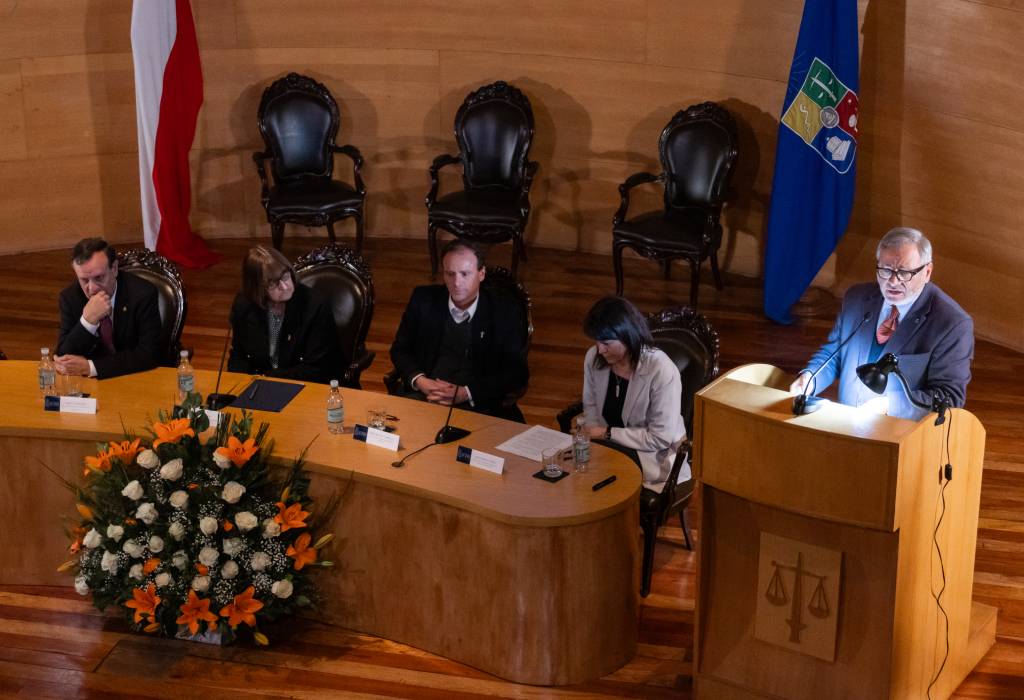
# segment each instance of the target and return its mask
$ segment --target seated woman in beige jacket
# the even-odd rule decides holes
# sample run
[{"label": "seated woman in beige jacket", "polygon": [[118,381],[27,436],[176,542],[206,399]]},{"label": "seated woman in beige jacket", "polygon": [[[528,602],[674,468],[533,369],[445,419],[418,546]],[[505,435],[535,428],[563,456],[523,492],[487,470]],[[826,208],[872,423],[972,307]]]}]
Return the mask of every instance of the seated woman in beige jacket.
[{"label": "seated woman in beige jacket", "polygon": [[[621,297],[605,297],[597,302],[588,313],[583,324],[584,333],[597,343],[588,350],[584,363],[583,407],[587,430],[592,438],[601,439],[630,456],[642,469],[644,487],[660,493],[663,489],[676,455],[686,437],[685,425],[681,413],[681,380],[677,367],[665,353],[655,347],[645,318],[632,303]],[[692,476],[687,462],[680,470],[679,483]]]}]

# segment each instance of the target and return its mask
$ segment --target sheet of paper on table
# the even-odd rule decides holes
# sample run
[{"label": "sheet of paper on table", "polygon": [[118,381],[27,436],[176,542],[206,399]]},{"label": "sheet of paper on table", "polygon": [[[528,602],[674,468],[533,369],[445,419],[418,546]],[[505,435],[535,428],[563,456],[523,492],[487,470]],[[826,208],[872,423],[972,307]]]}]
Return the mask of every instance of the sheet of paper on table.
[{"label": "sheet of paper on table", "polygon": [[536,461],[540,461],[542,451],[550,448],[564,449],[572,446],[572,436],[543,426],[536,425],[496,446],[496,449],[527,458]]}]

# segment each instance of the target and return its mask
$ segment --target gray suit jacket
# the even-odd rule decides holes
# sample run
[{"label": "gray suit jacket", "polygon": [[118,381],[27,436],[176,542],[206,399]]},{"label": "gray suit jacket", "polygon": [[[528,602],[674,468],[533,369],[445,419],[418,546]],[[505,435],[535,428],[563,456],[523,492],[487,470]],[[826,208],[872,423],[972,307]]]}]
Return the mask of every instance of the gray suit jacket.
[{"label": "gray suit jacket", "polygon": [[[929,404],[936,391],[944,395],[953,407],[962,407],[966,399],[966,387],[971,378],[970,367],[974,349],[973,321],[965,311],[936,285],[928,283],[909,313],[883,348],[882,353],[893,353],[898,357],[900,369],[907,379],[915,398]],[[842,307],[827,341],[812,357],[805,370],[813,372],[858,325],[867,313],[868,318],[837,356],[825,366],[815,380],[814,394],[824,389],[839,377],[839,402],[855,406],[877,396],[861,383],[855,369],[867,361],[882,305],[883,298],[877,283],[864,283],[850,288],[844,297]],[[914,406],[906,397],[896,378],[892,376],[885,393],[889,399],[889,415],[919,421],[927,413]]]},{"label": "gray suit jacket", "polygon": [[[622,415],[624,428],[613,428],[610,435],[613,441],[627,447],[637,450],[643,474],[643,487],[661,493],[681,444],[686,437],[685,425],[681,413],[681,400],[682,390],[679,369],[661,349],[653,348],[642,353],[627,390]],[[583,402],[586,425],[606,426],[602,411],[609,380],[610,370],[607,366],[600,368],[595,367],[596,346],[592,346],[585,356]],[[689,463],[684,463],[680,471],[679,481],[689,480],[691,474]]]}]

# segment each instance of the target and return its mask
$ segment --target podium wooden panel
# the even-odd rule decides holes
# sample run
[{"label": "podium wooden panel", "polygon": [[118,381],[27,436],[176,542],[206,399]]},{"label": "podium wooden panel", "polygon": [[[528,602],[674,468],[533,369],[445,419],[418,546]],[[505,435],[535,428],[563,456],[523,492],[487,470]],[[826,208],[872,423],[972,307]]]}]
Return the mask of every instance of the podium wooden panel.
[{"label": "podium wooden panel", "polygon": [[[326,553],[337,565],[317,578],[324,598],[315,615],[320,619],[431,651],[513,681],[543,685],[587,682],[611,673],[636,655],[639,572],[637,527],[640,474],[628,457],[595,444],[590,470],[552,484],[532,477],[540,465],[505,452],[505,472],[499,476],[454,461],[458,444],[487,451],[524,429],[523,425],[456,409],[451,423],[474,431],[459,443],[435,446],[410,460],[402,470],[390,467],[396,453],[324,431],[325,386],[309,385],[280,414],[256,413],[256,421],[270,420],[276,455],[285,469],[306,445],[312,493],[321,503],[336,492],[343,498],[328,529],[338,536]],[[61,532],[61,517],[74,514],[74,499],[39,462],[74,481],[80,477],[84,455],[95,453],[96,442],[123,438],[122,425],[141,431],[158,409],[171,405],[176,378],[170,368],[102,381],[85,380],[83,389],[99,399],[97,415],[43,412],[33,362],[0,361],[0,383],[6,390],[0,414],[0,470],[5,486],[0,491],[0,584],[71,585],[70,577],[55,570],[67,557],[68,538]],[[370,406],[398,416],[403,452],[431,442],[448,410],[432,404],[345,388],[346,426],[363,421]],[[197,389],[212,392],[216,372],[197,371]],[[222,387],[245,387],[248,377],[224,374]],[[616,484],[594,493],[590,486],[614,473]]]},{"label": "podium wooden panel", "polygon": [[[945,498],[945,512],[936,537],[945,569],[946,587],[941,599],[949,620],[949,657],[931,692],[931,698],[947,698],[994,643],[996,610],[971,600],[985,431],[969,411],[951,409],[944,424],[936,427],[934,414],[919,422],[867,414],[863,410],[831,403],[814,414],[797,417],[790,412],[789,378],[769,365],[748,365],[727,373],[701,391],[696,398],[694,467],[703,503],[695,640],[695,684],[699,698],[924,698],[945,653],[945,623],[934,596],[942,587],[939,557],[933,537]],[[832,602],[817,585],[833,581],[804,568],[811,555],[824,550],[840,556],[838,598]],[[792,547],[792,557],[761,558],[766,541]],[[953,465],[953,479],[942,488],[939,468],[947,462]],[[782,641],[755,638],[755,626],[762,636],[780,633]],[[833,646],[829,647],[828,626],[835,626]],[[811,642],[820,629],[826,642]]]}]

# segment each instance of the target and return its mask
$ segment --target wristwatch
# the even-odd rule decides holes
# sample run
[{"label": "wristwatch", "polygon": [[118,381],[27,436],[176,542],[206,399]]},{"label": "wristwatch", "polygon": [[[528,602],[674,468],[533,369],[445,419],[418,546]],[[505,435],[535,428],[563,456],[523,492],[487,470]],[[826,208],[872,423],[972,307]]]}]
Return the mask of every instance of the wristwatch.
[{"label": "wristwatch", "polygon": [[611,436],[611,430],[612,430],[611,426],[608,426],[605,432],[604,439],[609,441],[612,439]]}]

